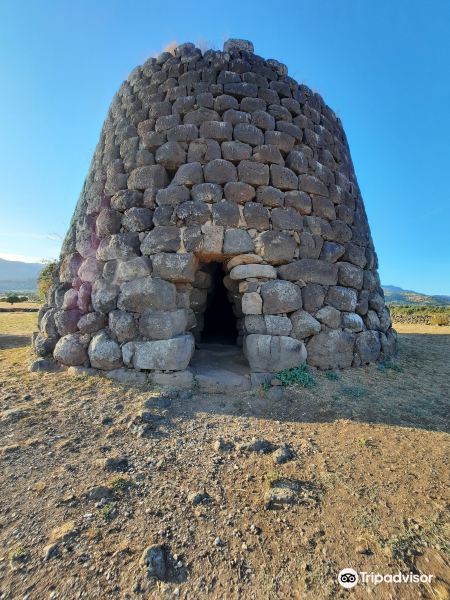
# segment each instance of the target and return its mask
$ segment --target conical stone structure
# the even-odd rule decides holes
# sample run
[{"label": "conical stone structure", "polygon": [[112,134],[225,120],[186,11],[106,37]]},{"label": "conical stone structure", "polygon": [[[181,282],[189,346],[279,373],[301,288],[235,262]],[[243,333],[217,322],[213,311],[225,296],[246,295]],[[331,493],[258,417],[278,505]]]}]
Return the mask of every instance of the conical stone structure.
[{"label": "conical stone structure", "polygon": [[59,364],[96,368],[111,374],[161,381],[168,372],[186,372],[195,349],[195,339],[201,340],[204,313],[211,297],[214,269],[223,269],[223,279],[236,321],[237,345],[241,343],[252,372],[273,372],[307,363],[323,369],[357,366],[385,358],[395,353],[396,341],[377,271],[377,259],[342,124],[318,94],[288,77],[286,65],[255,55],[251,42],[230,39],[221,51],[201,51],[192,44],[184,44],[135,68],[114,97],[61,253],[59,272],[39,316],[39,332],[33,341],[38,356],[52,355]]}]

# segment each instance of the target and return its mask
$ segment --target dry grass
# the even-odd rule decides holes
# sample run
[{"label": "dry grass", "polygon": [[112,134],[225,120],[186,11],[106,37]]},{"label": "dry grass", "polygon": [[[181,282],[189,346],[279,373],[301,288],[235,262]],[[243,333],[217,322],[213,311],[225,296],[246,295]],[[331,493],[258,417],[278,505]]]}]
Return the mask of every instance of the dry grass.
[{"label": "dry grass", "polygon": [[430,335],[450,335],[450,325],[448,326],[428,325],[420,324],[398,323],[394,323],[394,327],[399,334],[408,334],[419,335],[423,334]]},{"label": "dry grass", "polygon": [[0,335],[4,334],[15,335],[30,335],[32,331],[37,330],[37,313],[32,312],[28,313],[13,312],[7,313],[0,312]]},{"label": "dry grass", "polygon": [[25,308],[35,308],[36,310],[40,308],[40,304],[35,302],[24,302],[16,303],[12,305],[9,303],[0,301],[0,309],[8,309],[12,308],[16,309]]},{"label": "dry grass", "polygon": [[[283,401],[271,402],[265,392],[226,396],[194,395],[191,400],[175,400],[166,409],[151,409],[163,419],[147,437],[137,437],[131,424],[149,398],[158,399],[158,390],[130,388],[98,377],[69,377],[66,373],[38,374],[26,371],[32,355],[27,344],[0,351],[0,443],[13,449],[0,455],[0,590],[10,598],[22,598],[31,588],[36,598],[47,598],[53,589],[62,598],[88,597],[92,599],[134,597],[133,588],[140,577],[145,598],[175,597],[203,599],[224,597],[238,600],[297,598],[316,600],[347,597],[336,583],[336,573],[345,566],[384,573],[411,570],[436,575],[432,587],[380,585],[370,593],[363,585],[352,591],[352,597],[411,600],[449,597],[449,457],[450,337],[443,327],[401,326],[399,369],[372,366],[338,372],[336,380],[316,371],[317,385],[311,389],[287,388]],[[138,562],[144,547],[161,542],[186,568],[170,581],[149,589]],[[267,481],[275,477],[315,490],[315,503],[292,503],[284,510],[266,510]],[[272,455],[247,454],[239,451],[215,452],[212,445],[219,438],[238,444],[248,444],[254,435],[278,445],[288,443],[296,457],[285,465],[274,465]],[[117,482],[99,466],[102,458],[126,454],[131,469]],[[0,332],[7,321],[10,334],[32,330],[35,322],[16,315],[0,315]],[[107,484],[116,492],[103,508],[86,499],[86,489]],[[188,499],[190,493],[205,489],[212,501],[194,508]],[[59,540],[59,556],[46,562],[41,557],[49,540]],[[24,558],[22,571],[8,567],[10,555],[19,549]],[[16,420],[8,416],[11,410],[22,412]],[[220,548],[213,545],[217,535],[224,541]],[[123,477],[132,484],[124,490]]]}]

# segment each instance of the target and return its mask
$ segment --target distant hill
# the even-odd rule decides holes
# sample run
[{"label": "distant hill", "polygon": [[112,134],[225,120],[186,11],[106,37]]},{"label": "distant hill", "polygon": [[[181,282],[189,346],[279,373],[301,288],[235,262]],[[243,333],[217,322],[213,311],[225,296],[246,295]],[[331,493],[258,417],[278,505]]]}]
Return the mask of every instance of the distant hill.
[{"label": "distant hill", "polygon": [[383,285],[386,301],[390,303],[401,304],[426,305],[431,305],[450,306],[450,296],[446,295],[428,295],[409,290],[405,290],[397,286],[389,285]]},{"label": "distant hill", "polygon": [[[11,291],[26,292],[35,292],[37,287],[37,278],[44,265],[41,263],[28,263],[16,261],[11,261],[0,258],[0,293]],[[432,296],[408,290],[392,285],[383,285],[386,301],[390,303],[401,304],[430,305],[450,306],[450,296],[446,295],[436,295]]]},{"label": "distant hill", "polygon": [[0,293],[11,291],[32,292],[36,291],[37,283],[37,278],[44,265],[40,263],[28,263],[16,261],[11,261],[0,258]]}]

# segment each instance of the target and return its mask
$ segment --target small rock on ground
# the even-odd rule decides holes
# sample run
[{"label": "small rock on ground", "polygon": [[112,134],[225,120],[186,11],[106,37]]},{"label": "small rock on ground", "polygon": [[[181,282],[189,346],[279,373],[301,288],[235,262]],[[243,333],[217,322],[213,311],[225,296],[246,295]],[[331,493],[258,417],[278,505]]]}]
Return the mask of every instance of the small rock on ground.
[{"label": "small rock on ground", "polygon": [[188,497],[189,502],[195,506],[201,504],[207,503],[207,502],[211,501],[211,497],[210,496],[207,492],[203,491],[198,491],[190,494]]},{"label": "small rock on ground", "polygon": [[140,560],[141,566],[145,567],[149,577],[153,577],[160,580],[164,580],[167,570],[167,559],[165,547],[161,545],[153,545],[148,547],[144,550]]},{"label": "small rock on ground", "polygon": [[255,452],[264,454],[273,452],[275,450],[276,446],[269,441],[264,439],[252,438],[250,444],[242,446],[241,449],[250,452]]},{"label": "small rock on ground", "polygon": [[275,451],[273,457],[275,465],[276,464],[283,464],[293,459],[294,458],[294,454],[292,450],[285,444],[279,448]]}]

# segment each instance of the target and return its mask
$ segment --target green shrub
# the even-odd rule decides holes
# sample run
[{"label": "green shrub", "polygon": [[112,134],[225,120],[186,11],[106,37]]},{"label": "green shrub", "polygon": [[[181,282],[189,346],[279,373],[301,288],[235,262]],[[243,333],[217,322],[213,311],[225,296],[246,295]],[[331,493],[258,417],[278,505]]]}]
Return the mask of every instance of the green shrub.
[{"label": "green shrub", "polygon": [[385,361],[381,362],[378,366],[378,370],[383,372],[387,370],[393,370],[397,372],[402,372],[403,370],[401,366],[394,362],[390,359],[386,359]]},{"label": "green shrub", "polygon": [[281,381],[283,386],[300,385],[306,388],[311,388],[316,385],[316,381],[310,371],[308,365],[303,364],[298,367],[282,370],[274,376]]},{"label": "green shrub", "polygon": [[24,302],[28,300],[28,296],[19,296],[18,294],[11,292],[12,293],[8,293],[5,297],[1,298],[1,301],[6,302],[12,305],[18,303]]},{"label": "green shrub", "polygon": [[114,505],[111,503],[107,503],[99,510],[99,514],[101,519],[105,521],[109,521],[110,520],[114,517],[116,513]]},{"label": "green shrub", "polygon": [[339,378],[339,374],[333,371],[326,371],[325,375],[328,380],[333,381],[338,380]]},{"label": "green shrub", "polygon": [[396,317],[409,316],[415,316],[432,317],[442,315],[447,316],[448,320],[450,317],[450,306],[434,305],[419,305],[397,304],[388,304],[391,315],[394,321]]},{"label": "green shrub", "polygon": [[47,295],[47,293],[55,278],[57,274],[59,263],[56,261],[49,261],[44,267],[40,273],[37,280],[37,294],[41,302],[45,302]]},{"label": "green shrub", "polygon": [[133,483],[130,479],[119,476],[112,478],[109,482],[109,486],[116,492],[121,493],[119,492],[124,492],[130,488],[133,487]]},{"label": "green shrub", "polygon": [[15,562],[22,563],[27,561],[30,555],[30,551],[22,546],[19,546],[10,551],[9,555],[9,559],[13,562]]}]

